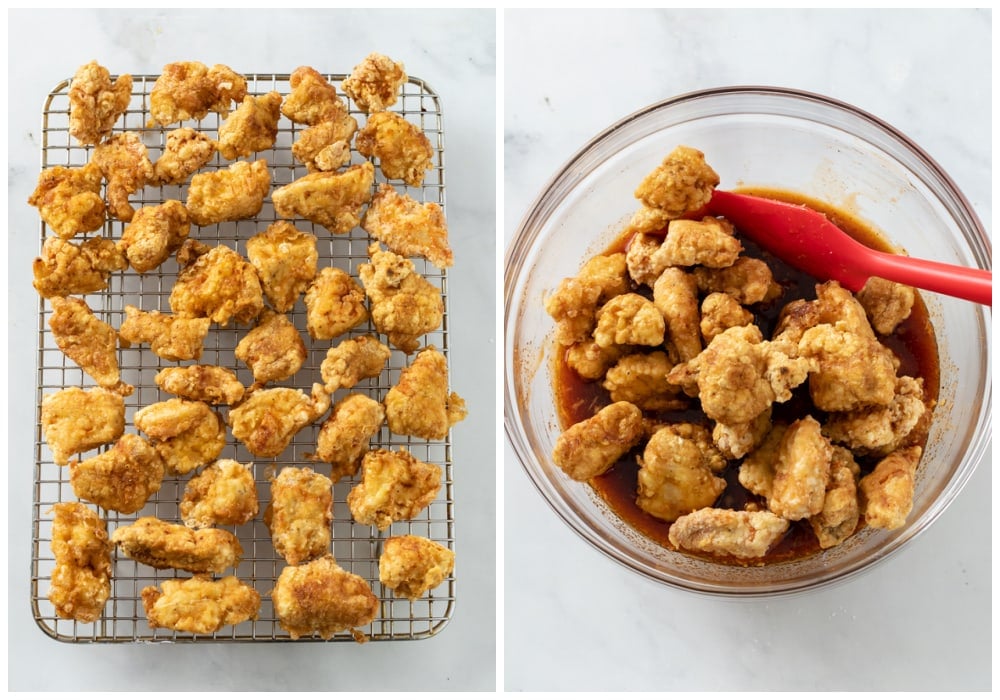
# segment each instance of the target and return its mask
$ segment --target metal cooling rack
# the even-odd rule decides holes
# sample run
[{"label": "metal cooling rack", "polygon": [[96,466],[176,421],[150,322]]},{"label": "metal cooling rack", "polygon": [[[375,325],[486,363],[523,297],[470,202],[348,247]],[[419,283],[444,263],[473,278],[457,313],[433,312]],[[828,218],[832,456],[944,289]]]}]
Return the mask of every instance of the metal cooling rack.
[{"label": "metal cooling rack", "polygon": [[[205,636],[152,628],[147,623],[140,596],[143,587],[191,575],[182,571],[154,569],[114,553],[112,591],[101,618],[90,624],[58,618],[47,598],[54,561],[50,546],[53,503],[77,500],[69,481],[68,468],[55,465],[42,433],[39,409],[44,395],[69,386],[91,387],[95,383],[58,349],[48,325],[51,306],[38,297],[38,385],[36,413],[31,586],[31,602],[36,622],[52,638],[70,642],[180,642],[210,640],[224,642],[292,641],[275,617],[269,593],[286,562],[272,547],[270,535],[260,514],[248,524],[232,528],[244,548],[244,559],[232,573],[256,588],[262,600],[259,618]],[[373,641],[425,639],[439,632],[450,619],[455,601],[455,574],[413,603],[396,597],[379,583],[377,565],[384,539],[392,535],[419,534],[455,551],[451,439],[428,441],[393,435],[385,425],[370,443],[373,448],[407,449],[418,459],[442,466],[442,487],[437,500],[412,520],[394,523],[385,533],[353,521],[345,499],[361,475],[339,481],[334,487],[332,552],[340,566],[366,579],[380,602],[379,614],[369,626],[359,629]],[[433,169],[427,171],[423,186],[414,188],[392,180],[391,185],[419,201],[445,205],[443,126],[440,99],[424,81],[411,76],[392,110],[421,127],[434,148]],[[130,270],[112,275],[107,290],[84,297],[99,319],[120,328],[126,303],[147,310],[169,311],[168,298],[178,270],[173,256],[158,269],[142,275]],[[43,107],[41,167],[83,166],[93,151],[69,136],[69,79],[53,88]],[[309,461],[323,417],[297,434],[283,454],[273,459],[254,458],[230,433],[221,457],[253,464],[261,515],[270,499],[268,472],[283,466],[307,466],[328,475],[330,465]],[[149,96],[157,75],[134,75],[131,105],[112,131],[139,132],[153,162],[162,151],[168,131],[189,125],[215,138],[223,118],[214,113],[199,121],[149,128]],[[152,380],[159,369],[180,364],[161,360],[145,344],[117,351],[123,380],[136,388],[126,400],[126,432],[137,432],[131,418],[138,408],[170,398]],[[303,220],[293,220],[297,228],[316,235],[320,267],[342,267],[357,278],[357,265],[368,261],[369,237],[360,227],[342,236]],[[320,366],[328,348],[346,338],[376,332],[368,323],[333,341],[313,341],[306,332],[305,307],[301,297],[289,314],[309,348],[305,364],[292,378],[268,386],[292,386],[310,392],[311,383],[321,381]],[[227,244],[246,256],[245,241],[277,220],[269,196],[255,219],[191,228],[190,237],[211,245]],[[146,514],[180,523],[178,504],[191,475],[169,476],[140,512],[130,515],[98,509],[110,532]],[[272,190],[308,173],[306,168],[293,159],[290,148],[304,127],[281,117],[275,146],[243,160],[266,159],[272,172]],[[233,356],[237,340],[249,326],[210,327],[199,364],[218,364],[235,370],[245,386],[253,384],[251,371]],[[422,340],[448,355],[447,274],[421,259],[414,259],[417,271],[440,288],[445,304],[444,323]],[[382,374],[353,388],[381,402],[411,357],[394,350]],[[291,89],[288,74],[246,73],[248,94],[259,95],[275,90],[287,97]],[[186,201],[185,186],[147,187],[129,198],[135,208],[174,199]],[[125,224],[109,218],[101,231],[75,237],[75,243],[98,234],[117,241]],[[200,172],[225,168],[231,163],[217,154]],[[362,128],[366,116],[351,103],[351,113]],[[347,75],[326,73],[325,77],[337,86]],[[354,641],[349,632],[341,632],[329,641]],[[376,187],[386,181],[376,163]],[[352,148],[352,164],[365,160]],[[331,399],[335,402],[348,392],[340,389]],[[48,233],[42,222],[40,244]],[[316,637],[304,637],[297,641],[323,641]]]}]

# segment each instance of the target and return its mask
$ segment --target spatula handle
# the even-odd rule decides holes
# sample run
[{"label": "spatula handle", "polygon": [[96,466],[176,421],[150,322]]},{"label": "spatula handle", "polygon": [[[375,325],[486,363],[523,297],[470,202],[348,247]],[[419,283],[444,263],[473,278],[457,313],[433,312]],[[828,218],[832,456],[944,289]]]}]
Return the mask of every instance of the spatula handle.
[{"label": "spatula handle", "polygon": [[958,266],[915,258],[885,254],[880,254],[872,258],[871,273],[880,277],[924,290],[942,293],[992,307],[992,271]]}]

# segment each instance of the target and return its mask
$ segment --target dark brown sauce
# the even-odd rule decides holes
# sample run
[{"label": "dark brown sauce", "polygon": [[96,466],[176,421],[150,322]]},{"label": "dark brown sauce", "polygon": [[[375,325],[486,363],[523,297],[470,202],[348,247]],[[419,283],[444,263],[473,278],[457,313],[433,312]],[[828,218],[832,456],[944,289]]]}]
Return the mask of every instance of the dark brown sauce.
[{"label": "dark brown sauce", "polygon": [[[900,362],[897,374],[923,378],[925,401],[932,406],[937,400],[940,379],[937,343],[926,307],[918,292],[911,315],[889,336],[879,336],[880,340],[894,352]],[[667,548],[674,549],[667,536],[671,523],[651,516],[636,505],[638,464],[636,460],[644,447],[643,443],[604,474],[589,481],[596,492],[622,520],[650,539]],[[747,307],[754,313],[754,320],[765,338],[771,337],[781,309],[794,299],[816,299],[815,286],[822,281],[786,264],[740,236],[744,249],[743,255],[760,258],[768,264],[784,294],[772,302]],[[563,429],[587,419],[612,401],[600,381],[583,380],[566,364],[564,353],[557,353],[553,372],[558,416]],[[824,203],[789,192],[757,189],[743,192],[808,206],[826,215],[843,230],[856,239],[876,249],[895,252],[884,240],[857,218]],[[712,561],[741,565],[762,565],[803,558],[819,551],[818,542],[807,520],[792,523],[786,535],[761,559],[748,561],[711,556]],[[764,500],[746,490],[738,481],[740,460],[733,460],[720,475],[727,481],[727,487],[715,503],[715,507],[741,509],[752,503],[765,507]],[[811,402],[806,383],[795,389],[791,401],[773,405],[772,421],[789,423],[809,413],[823,423],[824,415]],[[658,422],[693,422],[711,426],[711,422],[697,407],[686,411],[646,413],[647,417]],[[909,444],[925,445],[930,420],[925,420],[908,439]],[[625,252],[630,236],[621,236],[603,254]],[[876,460],[856,457],[864,475],[873,468]],[[637,292],[650,294],[648,288],[635,286]]]}]

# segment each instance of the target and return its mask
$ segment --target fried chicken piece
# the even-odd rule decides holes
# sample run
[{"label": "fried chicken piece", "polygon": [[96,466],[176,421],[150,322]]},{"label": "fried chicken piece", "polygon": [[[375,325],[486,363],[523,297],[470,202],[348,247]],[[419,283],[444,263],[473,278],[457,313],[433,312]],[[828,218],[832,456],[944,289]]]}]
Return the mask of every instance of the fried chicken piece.
[{"label": "fried chicken piece", "polygon": [[112,84],[110,72],[94,60],[79,67],[73,77],[68,93],[70,106],[69,133],[84,145],[96,145],[111,132],[114,125],[126,110],[130,102],[133,81],[130,74],[120,75]]},{"label": "fried chicken piece", "polygon": [[370,115],[366,124],[357,134],[355,145],[360,154],[368,158],[377,157],[383,175],[388,179],[401,179],[408,185],[416,187],[422,186],[426,171],[433,168],[433,149],[429,139],[419,127],[396,113],[383,111]]},{"label": "fried chicken piece", "polygon": [[419,461],[403,447],[395,452],[385,449],[370,451],[363,455],[361,469],[361,481],[348,493],[347,502],[352,515],[357,522],[366,525],[373,525],[381,531],[385,530],[395,521],[412,519],[435,500],[440,489],[442,472],[438,465]]},{"label": "fried chicken piece", "polygon": [[733,265],[742,251],[742,245],[733,234],[734,228],[727,220],[706,216],[699,221],[680,219],[670,221],[666,238],[653,257],[655,265],[664,267],[673,266],[689,267],[698,265],[710,268],[724,268]]},{"label": "fried chicken piece", "polygon": [[613,466],[615,462],[637,445],[644,436],[642,411],[637,407],[627,402],[617,402],[604,407],[592,417],[575,424],[561,434],[557,440],[553,450],[552,459],[570,478],[579,481],[586,481],[605,472]]},{"label": "fried chicken piece", "polygon": [[595,380],[604,378],[609,369],[620,359],[625,351],[624,346],[611,345],[605,348],[591,340],[571,344],[566,350],[565,358],[566,364],[582,378],[590,380]]},{"label": "fried chicken piece", "polygon": [[333,267],[325,267],[317,274],[307,288],[304,299],[307,312],[306,318],[307,330],[313,339],[328,340],[343,334],[367,321],[369,316],[365,303],[365,291],[345,270]]},{"label": "fried chicken piece", "polygon": [[211,323],[211,318],[184,318],[176,315],[154,311],[147,312],[130,305],[125,306],[126,317],[121,326],[119,333],[124,346],[134,343],[149,343],[153,353],[162,358],[170,361],[189,360],[196,360],[201,357],[204,339]]},{"label": "fried chicken piece", "polygon": [[360,643],[367,641],[367,637],[357,629],[371,623],[378,613],[380,604],[366,580],[341,568],[330,554],[310,562],[296,566],[286,566],[278,577],[271,595],[279,625],[289,633],[292,639],[314,634],[328,640],[340,631],[349,630],[356,641]]},{"label": "fried chicken piece", "polygon": [[147,620],[151,628],[164,628],[195,634],[211,634],[228,625],[236,625],[249,620],[256,620],[259,612],[261,597],[253,587],[240,581],[232,575],[214,581],[210,575],[201,574],[185,580],[176,579],[163,581],[160,589],[155,586],[144,587],[140,593]]},{"label": "fried chicken piece", "polygon": [[203,402],[174,398],[148,405],[135,412],[133,419],[136,428],[149,435],[154,447],[163,460],[169,474],[185,474],[216,459],[221,453],[226,441],[225,424],[216,412]]},{"label": "fried chicken piece", "polygon": [[160,489],[165,469],[165,465],[155,449],[137,434],[123,434],[111,449],[94,457],[78,462],[74,460],[69,464],[70,483],[77,497],[105,509],[127,514],[140,510],[152,495]]},{"label": "fried chicken piece", "polygon": [[128,397],[135,388],[121,381],[117,356],[118,334],[112,326],[98,319],[85,301],[75,297],[52,297],[53,312],[48,322],[57,345],[64,354],[73,361],[100,386]]},{"label": "fried chicken piece", "polygon": [[210,112],[216,112],[224,117],[229,115],[232,101],[241,102],[246,95],[247,87],[246,79],[225,65],[217,64],[210,68],[199,61],[170,63],[164,66],[162,73],[154,83],[150,96],[151,123],[163,126],[192,119],[200,120]]},{"label": "fried chicken piece", "polygon": [[136,272],[144,273],[156,268],[160,265],[184,243],[190,231],[190,220],[186,207],[178,200],[167,200],[161,205],[142,207],[136,211],[130,223],[124,229],[117,248]]},{"label": "fried chicken piece", "polygon": [[702,350],[700,327],[700,318],[696,283],[693,277],[679,268],[671,267],[665,269],[653,285],[653,304],[664,319],[667,336],[676,349],[682,361],[693,360]]},{"label": "fried chicken piece", "polygon": [[727,459],[737,459],[744,456],[754,450],[760,444],[771,428],[771,406],[749,422],[733,424],[728,424],[716,422],[712,434],[714,443]]},{"label": "fried chicken piece", "polygon": [[358,265],[358,273],[370,302],[371,319],[377,331],[386,335],[393,346],[409,355],[420,346],[417,338],[438,328],[443,320],[444,305],[440,290],[416,272],[413,262],[391,252],[381,250],[376,242],[368,248],[371,263]]},{"label": "fried chicken piece", "polygon": [[233,371],[219,366],[205,365],[192,365],[188,366],[163,368],[153,379],[160,389],[184,399],[203,402],[214,405],[224,404],[233,405],[241,402],[246,389]]},{"label": "fried chicken piece", "polygon": [[181,518],[186,526],[192,528],[204,528],[219,525],[242,525],[253,519],[258,513],[258,497],[251,464],[245,465],[230,459],[219,459],[187,482],[179,508]]},{"label": "fried chicken piece", "polygon": [[812,359],[819,367],[808,375],[810,395],[817,408],[824,411],[848,412],[871,406],[888,406],[894,398],[897,379],[893,354],[888,348],[880,344],[874,337],[840,329],[824,322],[806,331],[798,345],[800,356]]},{"label": "fried chicken piece", "polygon": [[217,144],[212,138],[190,127],[182,127],[171,131],[167,134],[164,149],[153,165],[153,175],[148,182],[152,185],[182,185],[192,175],[211,160],[217,149]]},{"label": "fried chicken piece", "polygon": [[773,513],[791,521],[804,519],[817,514],[822,510],[831,467],[832,448],[828,440],[822,435],[820,424],[809,415],[792,423],[784,433],[778,450],[768,507]]},{"label": "fried chicken piece", "polygon": [[281,113],[292,121],[301,124],[315,125],[324,122],[336,121],[348,115],[347,105],[338,95],[335,87],[314,68],[307,66],[300,66],[291,73],[289,81],[291,90],[281,106]]},{"label": "fried chicken piece", "polygon": [[306,346],[294,324],[284,315],[265,308],[258,317],[256,325],[240,340],[235,349],[235,357],[248,365],[253,374],[256,386],[272,381],[279,381],[292,376],[301,368],[307,356]]},{"label": "fried chicken piece", "polygon": [[679,410],[685,408],[689,402],[680,394],[680,388],[668,381],[667,377],[674,365],[663,350],[646,354],[641,353],[626,355],[608,370],[602,385],[608,391],[613,402],[626,401],[646,411],[664,411]]},{"label": "fried chicken piece", "polygon": [[322,416],[330,408],[330,398],[320,383],[313,384],[311,397],[300,390],[281,387],[255,391],[239,405],[229,410],[228,419],[234,437],[242,441],[252,454],[259,457],[276,457],[287,447],[296,433]]},{"label": "fried chicken piece", "polygon": [[598,310],[593,335],[595,342],[602,347],[613,345],[634,345],[657,346],[664,342],[665,332],[665,320],[655,304],[639,294],[628,293],[614,297]]},{"label": "fried chicken piece", "polygon": [[652,287],[665,268],[665,264],[661,265],[659,257],[655,255],[663,242],[662,237],[641,233],[632,237],[628,244],[626,251],[626,263],[630,277],[638,284]]},{"label": "fried chicken piece", "polygon": [[225,159],[232,160],[271,148],[276,141],[282,96],[275,90],[261,96],[247,95],[232,114],[218,128],[218,150]]},{"label": "fried chicken piece", "polygon": [[133,524],[119,527],[112,533],[111,542],[119,547],[124,555],[140,563],[159,569],[177,568],[193,573],[221,573],[228,568],[237,566],[244,554],[237,536],[225,530],[210,528],[196,530],[177,524],[169,523],[152,516],[138,518]]},{"label": "fried chicken piece", "polygon": [[252,218],[260,212],[271,185],[271,177],[267,161],[262,159],[251,162],[238,161],[231,164],[228,168],[197,174],[192,177],[188,190],[186,202],[191,221],[198,226],[206,226],[227,221],[235,221]]},{"label": "fried chicken piece", "polygon": [[372,52],[361,63],[355,66],[350,76],[341,83],[342,89],[363,112],[370,113],[383,111],[397,102],[400,88],[408,79],[403,63],[394,61],[387,56]]},{"label": "fried chicken piece", "polygon": [[707,295],[701,303],[701,319],[699,325],[703,339],[707,344],[717,335],[731,327],[748,325],[753,322],[753,314],[742,306],[730,295],[720,292],[714,292]]},{"label": "fried chicken piece", "polygon": [[642,207],[631,219],[630,228],[639,233],[646,233],[662,229],[671,220],[679,217],[688,212],[698,210],[707,204],[715,187],[719,184],[720,178],[705,161],[703,153],[690,147],[677,146],[657,168],[646,176],[635,191],[635,197],[642,202]]},{"label": "fried chicken piece", "polygon": [[153,167],[148,155],[148,150],[140,139],[139,135],[133,132],[123,132],[110,137],[94,149],[92,161],[98,165],[107,184],[108,209],[112,216],[124,222],[131,222],[135,211],[128,200],[129,195],[141,190],[153,176]]},{"label": "fried chicken piece", "polygon": [[856,298],[864,309],[874,330],[883,335],[890,335],[900,323],[909,317],[915,300],[915,290],[911,287],[876,277],[871,277],[860,291],[856,294]]},{"label": "fried chicken piece", "polygon": [[81,167],[75,168],[57,166],[45,169],[40,174],[35,189],[26,202],[38,209],[42,219],[60,238],[69,239],[80,233],[95,231],[105,224],[105,204],[101,194],[103,175],[98,164],[92,161]]},{"label": "fried chicken piece", "polygon": [[77,387],[69,387],[43,397],[41,408],[41,423],[45,440],[52,452],[54,464],[66,465],[72,455],[84,452],[116,440],[124,433],[125,415],[124,399],[120,393],[99,387],[84,389]]},{"label": "fried chicken piece", "polygon": [[862,477],[858,485],[860,492],[861,507],[867,525],[874,528],[892,530],[902,527],[912,508],[915,483],[915,475],[922,453],[922,448],[917,445],[897,450],[884,457],[868,475]]},{"label": "fried chicken piece", "polygon": [[370,200],[372,195],[371,189],[374,181],[374,168],[370,162],[352,166],[341,172],[315,172],[299,178],[275,190],[271,196],[276,213],[284,218],[302,218],[325,227],[333,234],[344,234],[360,224],[361,207]]},{"label": "fried chicken piece", "polygon": [[441,269],[452,266],[454,262],[453,253],[448,241],[447,226],[442,208],[435,202],[420,203],[407,195],[399,194],[391,185],[381,183],[367,210],[362,223],[364,230],[397,254],[408,257],[417,256],[425,258]]},{"label": "fried chicken piece", "polygon": [[299,137],[292,145],[292,153],[295,158],[307,166],[310,173],[336,171],[341,167],[349,164],[351,159],[351,140],[357,130],[357,121],[346,113],[335,120],[319,122],[302,131]]},{"label": "fried chicken piece", "polygon": [[331,394],[340,388],[349,389],[360,383],[361,379],[378,377],[391,355],[391,350],[373,336],[367,335],[345,340],[328,350],[320,368],[326,391]]},{"label": "fried chicken piece", "polygon": [[385,420],[385,410],[380,403],[363,394],[352,393],[335,403],[330,416],[322,425],[317,438],[317,450],[314,457],[331,464],[331,479],[335,482],[345,477],[353,476],[357,471],[362,457],[368,450],[370,441],[379,431]]},{"label": "fried chicken piece", "polygon": [[923,379],[901,376],[896,379],[893,400],[887,405],[860,408],[849,412],[830,414],[824,424],[824,434],[832,440],[845,445],[859,454],[885,456],[906,444],[908,438],[930,410],[924,400]]},{"label": "fried chicken piece", "polygon": [[445,546],[424,537],[412,535],[392,536],[385,540],[379,560],[379,579],[383,586],[394,591],[395,597],[404,597],[412,601],[416,600],[442,583],[454,570],[455,554]]},{"label": "fried chicken piece", "polygon": [[556,339],[562,346],[590,340],[595,326],[598,305],[629,291],[630,287],[625,253],[595,256],[586,262],[575,277],[562,280],[555,292],[545,299],[545,310],[557,323]]},{"label": "fried chicken piece", "polygon": [[752,493],[769,499],[772,491],[776,466],[780,456],[780,451],[783,438],[788,426],[780,423],[773,425],[764,437],[759,446],[748,454],[740,465],[738,479],[740,484]]},{"label": "fried chicken piece", "polygon": [[829,481],[827,485],[822,510],[808,519],[822,549],[828,549],[841,543],[854,533],[859,521],[860,513],[857,491],[856,474],[860,471],[849,450],[841,447],[833,447]]},{"label": "fried chicken piece", "polygon": [[730,266],[723,268],[696,267],[691,271],[701,292],[725,292],[743,306],[771,300],[781,295],[781,287],[775,283],[772,272],[765,262],[757,258],[741,256]]},{"label": "fried chicken piece", "polygon": [[746,559],[756,559],[764,556],[770,548],[782,538],[789,526],[789,521],[768,511],[740,511],[712,508],[704,508],[682,516],[670,527],[668,538],[675,547],[689,551]]},{"label": "fried chicken piece", "polygon": [[636,503],[643,511],[668,522],[701,508],[711,506],[726,488],[726,480],[714,475],[711,465],[723,460],[715,449],[705,428],[691,424],[678,424],[661,428],[655,432],[648,442],[642,456],[637,459],[640,466],[637,476],[638,492]]},{"label": "fried chicken piece", "polygon": [[316,276],[318,256],[315,235],[298,230],[290,222],[278,221],[269,225],[266,230],[251,237],[247,242],[247,257],[256,270],[265,296],[275,310],[281,313],[291,310],[297,300]]},{"label": "fried chicken piece", "polygon": [[296,565],[329,553],[331,541],[333,481],[309,468],[285,467],[271,482],[271,500],[264,514],[264,521],[270,532],[275,551],[286,559],[289,565]]},{"label": "fried chicken piece", "polygon": [[219,245],[198,257],[191,264],[180,271],[169,298],[171,310],[181,317],[196,318],[207,318],[223,326],[233,319],[238,323],[245,324],[257,318],[264,307],[263,294],[255,268],[238,252],[224,245]]},{"label": "fried chicken piece", "polygon": [[111,551],[105,522],[91,509],[80,503],[57,503],[52,506],[53,515],[50,547],[56,560],[51,576],[48,598],[60,618],[71,619],[86,623],[94,622],[100,617],[111,590]]},{"label": "fried chicken piece", "polygon": [[106,289],[111,272],[122,271],[128,267],[128,263],[111,240],[99,236],[88,240],[79,245],[58,237],[45,237],[40,257],[35,258],[32,265],[34,278],[33,285],[42,297],[47,298],[77,294],[87,294]]},{"label": "fried chicken piece", "polygon": [[386,421],[391,431],[399,435],[406,435],[431,440],[440,440],[446,437],[450,428],[468,415],[465,402],[457,393],[448,391],[448,369],[446,357],[433,346],[429,346],[419,352],[411,364],[400,372],[398,383],[389,390],[384,398]]}]

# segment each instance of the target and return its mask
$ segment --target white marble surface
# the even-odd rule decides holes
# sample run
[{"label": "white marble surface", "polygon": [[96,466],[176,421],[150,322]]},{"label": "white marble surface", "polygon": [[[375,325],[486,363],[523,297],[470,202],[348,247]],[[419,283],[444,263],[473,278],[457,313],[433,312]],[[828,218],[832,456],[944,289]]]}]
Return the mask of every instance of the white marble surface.
[{"label": "white marble surface", "polygon": [[[801,596],[749,602],[698,597],[661,586],[624,570],[572,533],[542,501],[505,442],[504,685],[508,690],[983,690],[991,688],[991,451],[949,510],[928,530],[891,559],[844,584]],[[648,104],[689,91],[722,85],[771,84],[820,92],[854,104],[883,118],[920,143],[953,176],[989,230],[991,223],[991,20],[989,11],[660,11],[590,12],[508,11],[504,13],[504,232],[506,245],[539,189],[580,146],[612,122]]]},{"label": "white marble surface", "polygon": [[[9,485],[8,572],[9,690],[492,690],[496,683],[495,462],[496,386],[482,380],[483,358],[494,358],[496,120],[495,11],[363,10],[326,11],[48,10],[9,13],[8,255],[9,259],[9,464]],[[331,72],[347,72],[372,49],[404,61],[409,74],[424,78],[441,97],[445,128],[447,212],[457,264],[449,274],[451,324],[456,331],[450,337],[453,387],[467,398],[471,416],[453,433],[457,568],[455,615],[442,632],[424,641],[358,644],[281,644],[73,645],[52,641],[35,626],[29,604],[31,476],[37,306],[30,284],[30,262],[39,249],[36,211],[24,204],[38,176],[40,116],[45,93],[93,57],[114,72],[158,73],[166,62],[193,59],[226,64],[245,72],[289,72],[303,63]]]}]

